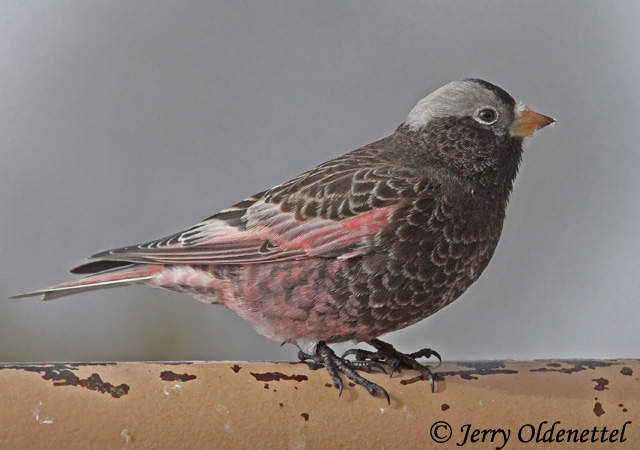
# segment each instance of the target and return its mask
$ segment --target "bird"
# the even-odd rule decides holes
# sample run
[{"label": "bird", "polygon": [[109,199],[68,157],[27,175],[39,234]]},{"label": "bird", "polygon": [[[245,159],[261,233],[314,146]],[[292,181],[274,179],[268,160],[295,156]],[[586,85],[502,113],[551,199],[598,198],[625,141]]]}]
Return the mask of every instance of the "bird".
[{"label": "bird", "polygon": [[[257,331],[269,339],[298,346],[300,360],[325,364],[334,385],[342,393],[342,374],[374,395],[389,396],[384,388],[359,374],[389,366],[392,374],[403,369],[417,369],[435,390],[431,370],[417,359],[441,355],[428,348],[407,355],[378,337],[420,322],[454,301],[480,277],[493,255],[502,231],[506,210],[522,157],[524,140],[556,120],[535,112],[496,85],[475,77],[448,83],[421,99],[391,135],[319,165],[291,180],[243,200],[181,232],[145,243],[95,253],[88,262],[70,271],[85,277],[44,289],[11,297],[41,296],[43,301],[81,292],[126,285],[143,285],[189,294],[200,301],[225,306],[252,323]],[[367,343],[377,351],[351,349],[339,357],[329,345],[343,342]]]}]

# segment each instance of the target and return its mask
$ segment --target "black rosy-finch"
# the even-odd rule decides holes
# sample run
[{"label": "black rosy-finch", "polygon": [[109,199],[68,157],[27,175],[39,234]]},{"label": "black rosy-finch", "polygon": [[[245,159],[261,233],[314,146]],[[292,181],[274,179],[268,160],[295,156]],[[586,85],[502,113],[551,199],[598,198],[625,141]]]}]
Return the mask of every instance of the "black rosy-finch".
[{"label": "black rosy-finch", "polygon": [[[342,390],[341,372],[374,395],[379,392],[389,400],[386,390],[358,374],[388,363],[392,371],[416,368],[434,389],[430,370],[415,359],[439,354],[428,349],[405,355],[377,337],[416,323],[451,303],[475,282],[489,263],[500,237],[507,205],[521,159],[523,140],[555,121],[516,102],[504,89],[478,78],[448,83],[418,102],[406,119],[391,135],[327,162],[287,182],[247,198],[184,231],[151,242],[96,253],[90,262],[71,270],[86,277],[14,297],[41,296],[45,300],[96,289],[137,284],[187,293],[204,302],[224,305],[251,322],[260,333],[273,340],[298,345],[300,359],[324,363],[337,387]],[[377,351],[351,350],[340,357],[327,345],[344,341],[367,342]]]}]

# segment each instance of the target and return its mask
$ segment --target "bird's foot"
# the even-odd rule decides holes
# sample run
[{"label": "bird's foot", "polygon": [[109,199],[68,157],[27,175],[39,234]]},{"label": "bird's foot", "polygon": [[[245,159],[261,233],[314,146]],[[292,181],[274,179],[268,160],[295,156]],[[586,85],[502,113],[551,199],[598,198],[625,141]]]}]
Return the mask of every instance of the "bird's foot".
[{"label": "bird's foot", "polygon": [[356,373],[357,370],[362,370],[369,373],[374,369],[378,369],[385,373],[384,367],[376,361],[368,360],[359,360],[353,361],[338,357],[332,349],[324,342],[320,341],[317,345],[316,350],[314,354],[307,354],[300,350],[297,357],[301,360],[311,360],[315,362],[324,364],[332,379],[335,387],[339,389],[339,395],[341,395],[343,388],[343,382],[339,373],[341,372],[356,384],[360,385],[366,388],[369,393],[374,396],[378,393],[382,394],[390,405],[390,398],[385,389],[375,383],[369,381]]},{"label": "bird's foot", "polygon": [[390,376],[397,372],[401,372],[404,369],[412,369],[421,373],[421,379],[429,381],[433,393],[435,385],[431,371],[428,367],[418,362],[417,359],[423,357],[428,358],[435,356],[441,364],[442,360],[438,352],[427,348],[409,354],[405,354],[398,351],[390,344],[384,342],[378,339],[375,339],[367,343],[378,350],[375,352],[358,349],[351,349],[345,352],[342,356],[343,359],[350,355],[354,355],[356,359],[351,363],[358,362],[382,362],[388,364],[392,370]]}]

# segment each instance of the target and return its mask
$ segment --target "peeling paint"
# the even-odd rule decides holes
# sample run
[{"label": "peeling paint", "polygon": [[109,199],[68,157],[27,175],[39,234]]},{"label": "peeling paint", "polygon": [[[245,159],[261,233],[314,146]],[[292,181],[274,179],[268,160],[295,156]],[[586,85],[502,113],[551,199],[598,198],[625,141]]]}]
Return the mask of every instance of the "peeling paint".
[{"label": "peeling paint", "polygon": [[308,377],[305,375],[286,375],[280,372],[275,372],[257,373],[251,372],[251,374],[256,380],[266,382],[272,381],[291,380],[295,381],[300,382],[308,380]]},{"label": "peeling paint", "polygon": [[160,373],[160,378],[165,381],[177,381],[184,382],[193,380],[197,378],[196,375],[190,375],[186,373],[182,374],[178,374],[174,372],[170,371],[164,371]]},{"label": "peeling paint", "polygon": [[71,371],[83,366],[104,366],[112,363],[63,364],[55,363],[50,365],[37,366],[33,365],[0,365],[1,369],[10,369],[23,370],[29,372],[44,373],[42,377],[44,380],[53,381],[53,386],[79,386],[90,390],[109,394],[114,398],[119,398],[125,395],[129,392],[130,388],[127,384],[121,384],[117,386],[103,381],[98,373],[94,373],[85,379],[79,378],[76,374]]},{"label": "peeling paint", "polygon": [[591,380],[597,383],[593,390],[601,391],[610,389],[606,387],[609,383],[610,382],[606,379],[602,378],[599,378]]},{"label": "peeling paint", "polygon": [[555,368],[546,368],[546,367],[535,369],[529,370],[532,372],[555,372],[567,374],[571,374],[576,372],[583,371],[589,369],[594,370],[599,367],[609,367],[613,365],[618,363],[599,361],[593,360],[562,360],[561,362],[564,364],[570,365],[573,367],[557,368],[553,366]]},{"label": "peeling paint", "polygon": [[632,376],[633,374],[633,370],[629,367],[623,367],[620,371],[621,374],[627,376]]},{"label": "peeling paint", "polygon": [[601,403],[600,402],[596,402],[593,409],[594,414],[598,417],[599,417],[606,413],[605,412],[602,407]]},{"label": "peeling paint", "polygon": [[[459,362],[458,365],[463,367],[470,368],[470,370],[463,370],[433,373],[433,377],[434,381],[444,381],[446,376],[459,376],[465,380],[477,380],[479,375],[480,376],[503,374],[509,375],[518,373],[518,370],[506,369],[505,366],[505,361],[472,361],[468,362]],[[402,380],[400,384],[410,384],[419,381],[427,381],[420,376],[419,376],[414,378],[406,380]]]}]

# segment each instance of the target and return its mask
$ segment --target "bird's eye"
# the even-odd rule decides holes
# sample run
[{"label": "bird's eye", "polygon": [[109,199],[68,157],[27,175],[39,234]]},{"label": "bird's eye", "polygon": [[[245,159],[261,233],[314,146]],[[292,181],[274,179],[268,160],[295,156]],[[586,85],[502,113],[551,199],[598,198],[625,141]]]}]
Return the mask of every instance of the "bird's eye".
[{"label": "bird's eye", "polygon": [[480,123],[489,125],[495,123],[498,118],[498,112],[494,108],[488,107],[483,107],[477,111],[474,117]]}]

